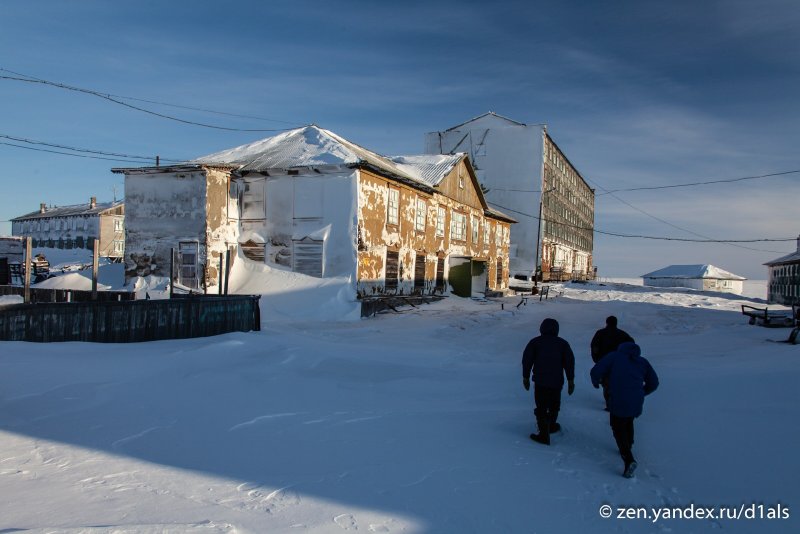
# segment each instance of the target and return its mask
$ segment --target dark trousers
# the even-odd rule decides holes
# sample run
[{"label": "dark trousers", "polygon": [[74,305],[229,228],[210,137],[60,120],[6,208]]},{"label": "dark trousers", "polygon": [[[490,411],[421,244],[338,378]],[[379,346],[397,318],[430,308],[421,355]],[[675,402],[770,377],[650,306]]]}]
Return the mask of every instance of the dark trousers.
[{"label": "dark trousers", "polygon": [[[535,408],[534,413],[536,417],[540,432],[545,432],[549,430],[549,426],[556,422],[559,414],[561,402],[561,388],[552,388],[535,385],[534,390]],[[544,422],[548,423],[543,428]]]},{"label": "dark trousers", "polygon": [[612,414],[610,417],[610,423],[612,430],[615,439],[621,456],[627,466],[635,460],[632,453],[632,448],[634,441],[634,417],[617,417]]}]

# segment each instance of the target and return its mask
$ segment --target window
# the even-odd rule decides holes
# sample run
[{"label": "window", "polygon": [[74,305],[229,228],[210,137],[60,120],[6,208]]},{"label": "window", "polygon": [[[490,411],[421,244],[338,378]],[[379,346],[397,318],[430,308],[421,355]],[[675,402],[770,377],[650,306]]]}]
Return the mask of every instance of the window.
[{"label": "window", "polygon": [[485,220],[483,226],[483,241],[484,249],[488,249],[490,240],[490,227],[489,222]]},{"label": "window", "polygon": [[387,224],[392,225],[399,225],[399,190],[393,188],[389,188],[388,202],[387,213]]},{"label": "window", "polygon": [[495,243],[497,247],[501,246],[502,240],[502,228],[500,224],[496,222],[495,227]]},{"label": "window", "polygon": [[266,215],[265,210],[265,180],[259,179],[260,180],[249,181],[245,182],[242,197],[242,212],[241,217],[244,219],[264,219]]},{"label": "window", "polygon": [[502,288],[503,282],[503,259],[498,257],[496,265],[496,289]]},{"label": "window", "polygon": [[116,218],[118,219],[114,219],[114,231],[115,233],[124,231],[123,230],[123,221],[124,220]]},{"label": "window", "polygon": [[470,220],[471,224],[472,236],[472,241],[474,244],[478,243],[479,237],[479,220],[475,216],[471,216]]},{"label": "window", "polygon": [[71,228],[72,230],[76,230],[77,228],[77,220],[76,218],[72,218],[71,221]]},{"label": "window", "polygon": [[437,237],[443,237],[445,233],[445,225],[446,211],[444,207],[439,206],[437,209],[436,234]]},{"label": "window", "polygon": [[179,243],[178,274],[178,283],[186,287],[194,289],[198,288],[198,271],[197,267],[198,261],[199,246],[197,242],[183,242]]},{"label": "window", "polygon": [[416,205],[416,209],[415,230],[419,232],[424,232],[426,225],[426,210],[427,208],[426,203],[422,198],[417,198]]},{"label": "window", "polygon": [[89,226],[89,219],[88,217],[84,217],[83,222],[83,230],[88,230]]},{"label": "window", "polygon": [[123,255],[124,251],[124,242],[119,240],[115,240],[114,242],[113,240],[113,249],[115,254]]},{"label": "window", "polygon": [[466,238],[466,215],[462,213],[454,212],[451,223],[451,239],[455,240],[464,241]]}]

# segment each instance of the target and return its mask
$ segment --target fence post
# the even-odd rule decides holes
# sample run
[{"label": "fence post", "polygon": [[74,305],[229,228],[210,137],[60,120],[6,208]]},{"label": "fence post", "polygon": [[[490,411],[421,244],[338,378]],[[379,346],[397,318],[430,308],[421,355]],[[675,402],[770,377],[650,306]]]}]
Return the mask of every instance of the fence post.
[{"label": "fence post", "polygon": [[31,237],[27,237],[25,245],[24,270],[24,303],[29,305],[31,296],[30,280],[30,276],[32,268],[31,253]]},{"label": "fence post", "polygon": [[96,301],[98,297],[97,293],[98,281],[99,248],[99,240],[94,238],[93,245],[93,257],[92,280],[92,300]]},{"label": "fence post", "polygon": [[225,272],[225,281],[224,294],[227,295],[228,293],[229,280],[230,262],[230,248],[226,249],[225,264],[226,265]]},{"label": "fence post", "polygon": [[169,296],[171,300],[173,296],[173,288],[174,282],[173,284],[174,274],[174,248],[171,248],[170,262],[169,277]]},{"label": "fence post", "polygon": [[224,258],[221,252],[219,256],[220,262],[219,260],[218,283],[218,294],[222,296],[223,284],[223,266]]}]

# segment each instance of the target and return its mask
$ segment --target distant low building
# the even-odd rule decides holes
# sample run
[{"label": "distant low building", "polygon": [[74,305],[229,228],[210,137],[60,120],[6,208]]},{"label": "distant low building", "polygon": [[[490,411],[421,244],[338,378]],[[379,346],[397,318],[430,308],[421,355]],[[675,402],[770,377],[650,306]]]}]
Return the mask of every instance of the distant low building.
[{"label": "distant low building", "polygon": [[764,264],[768,267],[769,271],[768,286],[768,302],[773,303],[787,305],[800,305],[800,236],[798,236],[796,252],[781,257]]},{"label": "distant low building", "polygon": [[49,207],[43,202],[38,210],[12,219],[12,235],[20,237],[31,237],[33,248],[91,249],[95,238],[99,240],[98,250],[101,257],[120,258],[124,256],[125,237],[124,220],[125,211],[123,200],[106,203],[97,203],[96,197],[91,197],[90,201],[84,204],[55,207]]},{"label": "distant low building", "polygon": [[642,275],[644,285],[656,287],[682,287],[705,291],[712,291],[741,294],[745,278],[734,274],[709,264],[693,264],[691,265],[672,265],[656,271]]}]

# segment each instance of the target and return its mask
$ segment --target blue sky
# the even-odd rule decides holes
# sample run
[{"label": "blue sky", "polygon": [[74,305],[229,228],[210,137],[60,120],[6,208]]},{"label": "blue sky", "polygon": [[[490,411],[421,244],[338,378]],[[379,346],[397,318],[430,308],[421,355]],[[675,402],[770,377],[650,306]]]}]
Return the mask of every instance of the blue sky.
[{"label": "blue sky", "polygon": [[[246,129],[284,128],[314,122],[382,154],[421,153],[424,132],[443,129],[490,110],[523,122],[546,123],[550,134],[597,191],[596,228],[607,232],[690,238],[745,239],[797,237],[799,229],[800,174],[727,184],[603,195],[603,190],[734,178],[800,169],[800,36],[800,5],[793,1],[659,2],[330,2],[288,1],[170,2],[36,1],[4,0],[0,14],[0,68],[106,93],[272,119],[238,118],[132,101],[136,105],[189,120]],[[271,135],[267,132],[233,132],[186,125],[131,110],[96,97],[35,84],[0,79],[0,134],[105,151],[180,159],[196,157]],[[109,169],[130,164],[35,152],[0,144],[0,221],[35,210],[41,202],[62,205],[86,202],[91,195],[104,202],[122,194],[122,178]],[[711,263],[749,278],[767,278],[763,262],[794,250],[795,242],[751,244],[756,251],[728,245],[646,240],[596,235],[594,256],[601,276],[635,276],[673,263]],[[10,234],[10,223],[0,222],[0,234]]]}]

